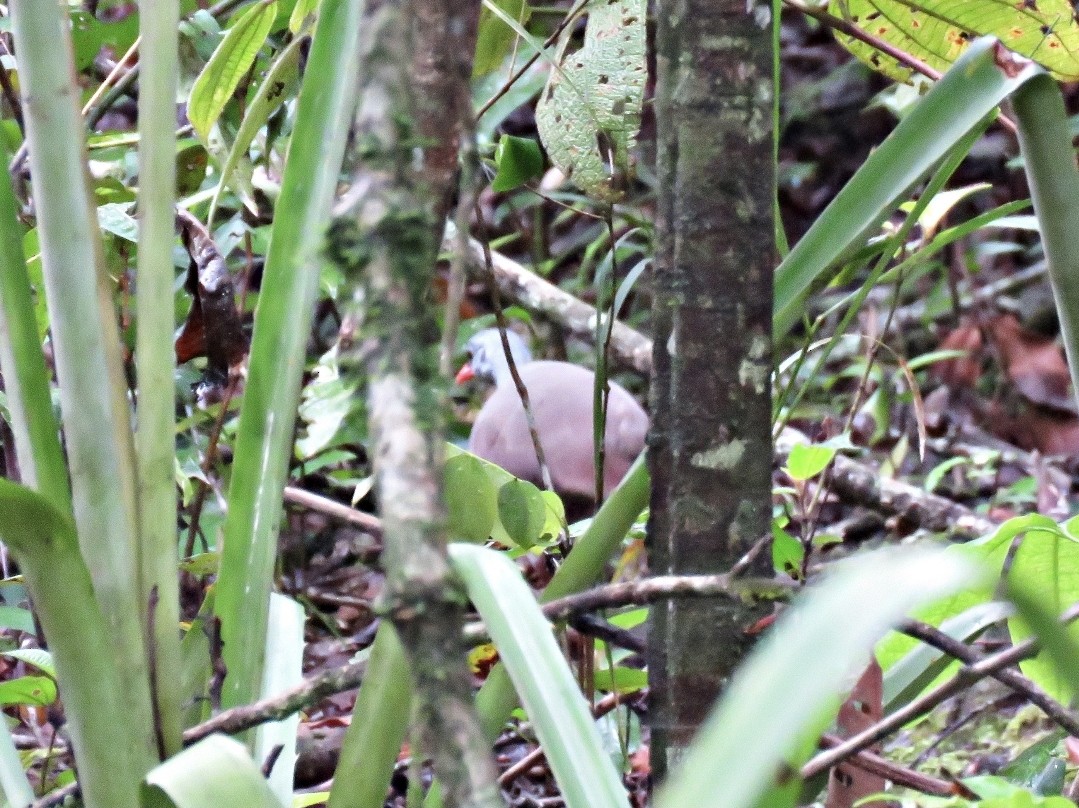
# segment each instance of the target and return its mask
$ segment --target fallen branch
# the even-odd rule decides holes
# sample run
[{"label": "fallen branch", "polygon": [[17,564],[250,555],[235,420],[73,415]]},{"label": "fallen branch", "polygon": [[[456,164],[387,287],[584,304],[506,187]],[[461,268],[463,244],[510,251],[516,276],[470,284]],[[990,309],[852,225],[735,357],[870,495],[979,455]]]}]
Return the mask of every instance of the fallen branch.
[{"label": "fallen branch", "polygon": [[[504,255],[492,250],[491,261],[499,291],[529,309],[550,318],[575,335],[589,339],[594,338],[597,328],[597,312],[595,307],[578,299],[538,276],[523,266]],[[615,321],[611,334],[610,349],[612,358],[619,364],[646,376],[650,374],[652,361],[652,341],[624,323]],[[486,271],[483,244],[475,239],[469,239],[468,270],[478,278]],[[457,249],[455,229],[448,226],[442,249],[451,252]]]},{"label": "fallen branch", "polygon": [[[828,489],[846,502],[863,505],[887,513],[894,514],[912,527],[938,532],[948,532],[955,538],[970,539],[989,534],[997,530],[997,524],[954,501],[892,478],[882,477],[878,471],[842,455],[836,455]],[[789,427],[784,430],[776,444],[776,458],[782,462],[796,443],[810,444],[810,440],[803,434]]]}]

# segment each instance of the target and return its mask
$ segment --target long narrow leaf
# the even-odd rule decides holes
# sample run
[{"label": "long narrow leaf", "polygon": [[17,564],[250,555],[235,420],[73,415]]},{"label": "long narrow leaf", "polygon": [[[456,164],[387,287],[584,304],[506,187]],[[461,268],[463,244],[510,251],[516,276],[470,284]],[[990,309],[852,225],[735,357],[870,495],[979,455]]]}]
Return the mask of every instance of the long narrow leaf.
[{"label": "long narrow leaf", "polygon": [[13,552],[35,601],[36,612],[49,643],[58,678],[62,682],[68,730],[73,742],[83,797],[88,808],[138,808],[138,783],[149,766],[153,745],[150,722],[136,723],[130,716],[115,657],[107,651],[110,636],[79,549],[71,519],[34,491],[0,478],[0,538]]},{"label": "long narrow leaf", "polygon": [[329,799],[328,808],[379,808],[384,804],[394,767],[409,725],[411,698],[411,681],[403,649],[391,622],[385,621],[379,626],[371,651],[366,672],[355,703],[351,722],[342,745],[339,761]]},{"label": "long narrow leaf", "polygon": [[322,238],[338,176],[353,103],[352,91],[358,64],[358,30],[364,4],[361,0],[324,0],[299,99],[296,120],[274,222],[254,328],[246,390],[240,416],[215,610],[221,619],[227,675],[222,700],[226,707],[249,702],[260,688],[268,607],[279,520],[308,338],[318,284]]},{"label": "long narrow leaf", "polygon": [[260,0],[257,4],[243,12],[235,21],[192,86],[188,106],[188,118],[203,141],[207,140],[225,105],[249,70],[266,39],[277,13],[277,0]]},{"label": "long narrow leaf", "polygon": [[1019,125],[1020,144],[1045,253],[1074,389],[1079,392],[1079,303],[1079,246],[1076,242],[1076,228],[1079,223],[1079,172],[1076,168],[1069,122],[1060,91],[1055,82],[1047,76],[1038,76],[1015,93],[1014,106]]},{"label": "long narrow leaf", "polygon": [[[17,216],[17,207],[9,177],[0,178],[0,373],[3,377],[12,419],[11,425],[15,440],[16,451],[23,482],[34,488],[63,513],[71,510],[70,489],[49,388],[49,378],[34,313],[34,305]],[[0,143],[0,162],[6,166],[9,156]]]},{"label": "long narrow leaf", "polygon": [[775,272],[774,333],[778,339],[787,333],[799,317],[801,301],[811,285],[903,199],[913,185],[963,137],[1013,91],[1042,70],[1033,64],[1019,66],[1010,62],[1011,56],[992,38],[982,38],[971,44],[967,51],[874,152],[830,204]]},{"label": "long narrow leaf", "polygon": [[34,794],[22,765],[9,728],[5,722],[0,728],[0,793],[0,798],[11,808],[26,808],[34,799]]},{"label": "long narrow leaf", "polygon": [[[268,698],[303,683],[304,608],[296,601],[282,595],[273,594],[270,601],[270,622],[274,629],[267,637],[266,661],[260,698]],[[297,733],[299,725],[299,713],[284,719],[260,725],[256,732],[254,755],[256,761],[265,762],[276,752],[277,756],[268,779],[271,787],[279,801],[287,806],[292,800],[294,775],[297,753]]]},{"label": "long narrow leaf", "polygon": [[628,798],[620,779],[603,747],[593,718],[554,637],[552,627],[543,614],[518,569],[504,554],[475,545],[455,544],[449,548],[454,567],[465,583],[470,598],[482,616],[538,736],[566,804],[571,808],[604,808],[608,806],[628,806]]},{"label": "long narrow leaf", "polygon": [[896,620],[917,605],[978,583],[976,568],[954,555],[938,551],[880,551],[846,561],[788,611],[741,668],[655,802],[657,808],[689,807],[750,808],[767,788],[784,760],[803,740],[806,730],[839,707],[837,696],[846,679],[866,662],[874,641]]}]

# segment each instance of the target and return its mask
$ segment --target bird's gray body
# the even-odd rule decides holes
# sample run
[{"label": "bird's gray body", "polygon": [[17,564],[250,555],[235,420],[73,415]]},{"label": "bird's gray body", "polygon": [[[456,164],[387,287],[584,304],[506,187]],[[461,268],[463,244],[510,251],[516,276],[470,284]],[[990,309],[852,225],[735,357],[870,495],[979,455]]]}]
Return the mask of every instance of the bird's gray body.
[{"label": "bird's gray body", "polygon": [[[515,334],[511,346],[526,390],[556,492],[589,498],[595,497],[593,406],[594,373],[571,363],[544,360],[532,362],[523,341]],[[541,484],[540,470],[521,399],[508,368],[497,330],[492,329],[476,334],[468,345],[475,375],[494,379],[497,385],[474,422],[468,450],[499,465],[517,477]],[[623,387],[611,382],[605,435],[604,496],[612,491],[644,448],[649,416]]]}]

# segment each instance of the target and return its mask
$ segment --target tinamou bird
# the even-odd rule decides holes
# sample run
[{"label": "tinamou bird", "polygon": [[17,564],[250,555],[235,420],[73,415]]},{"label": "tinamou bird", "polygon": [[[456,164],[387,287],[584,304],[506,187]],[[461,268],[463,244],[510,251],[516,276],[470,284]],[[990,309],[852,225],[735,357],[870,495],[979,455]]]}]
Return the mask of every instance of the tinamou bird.
[{"label": "tinamou bird", "polygon": [[[593,399],[594,373],[569,362],[544,360],[535,361],[521,336],[507,330],[507,338],[518,373],[527,390],[540,441],[556,492],[570,501],[594,501],[596,490],[594,456]],[[543,479],[521,399],[513,379],[498,329],[492,328],[477,332],[465,345],[471,359],[456,376],[459,384],[475,377],[494,382],[495,389],[477,414],[468,444],[469,451],[504,468],[513,475],[540,485]],[[624,477],[632,463],[644,449],[649,420],[647,414],[633,396],[620,385],[610,382],[604,445],[603,492],[606,497]]]}]

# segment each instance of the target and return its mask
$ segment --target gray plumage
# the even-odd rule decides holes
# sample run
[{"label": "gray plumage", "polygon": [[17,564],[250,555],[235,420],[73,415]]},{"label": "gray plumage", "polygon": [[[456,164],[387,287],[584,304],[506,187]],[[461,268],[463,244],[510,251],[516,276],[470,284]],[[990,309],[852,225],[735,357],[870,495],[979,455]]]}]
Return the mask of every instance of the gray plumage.
[{"label": "gray plumage", "polygon": [[[539,436],[556,492],[589,498],[595,497],[593,437],[593,372],[569,363],[549,360],[533,361],[526,345],[516,333],[507,332],[516,366],[528,393]],[[499,465],[516,476],[540,484],[540,472],[521,399],[512,378],[497,329],[487,329],[474,335],[467,345],[474,375],[495,382],[495,389],[478,414],[469,441],[469,451]],[[649,417],[631,394],[618,384],[611,382],[605,435],[604,496],[608,495],[624,476],[644,447]]]}]

